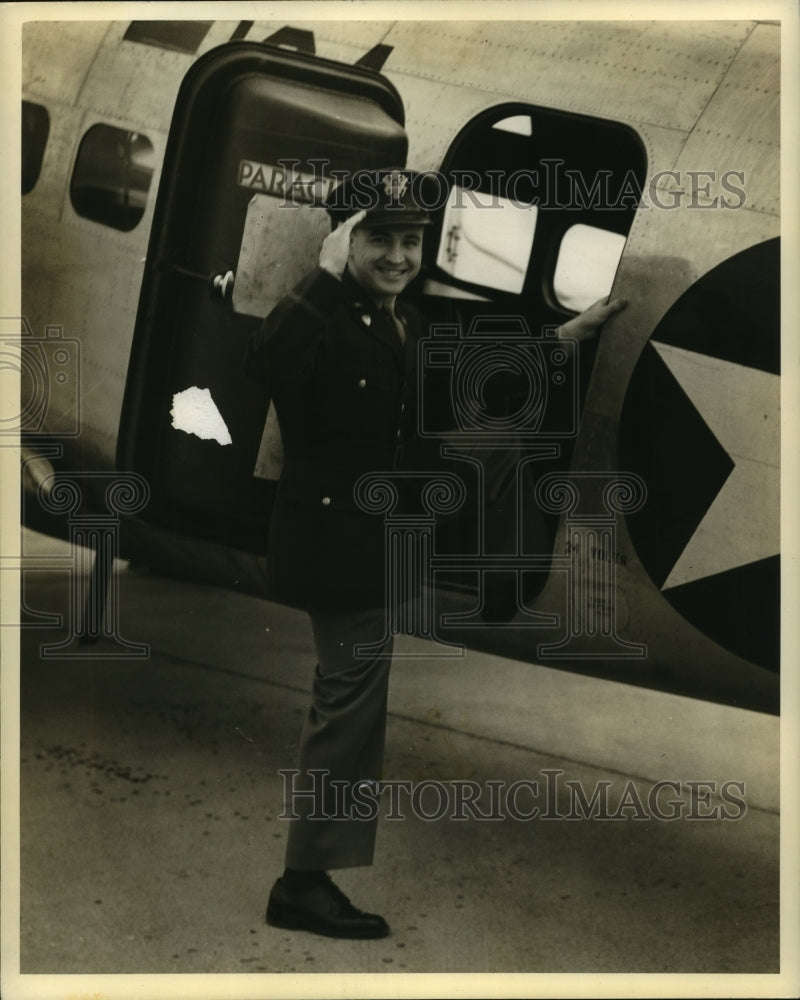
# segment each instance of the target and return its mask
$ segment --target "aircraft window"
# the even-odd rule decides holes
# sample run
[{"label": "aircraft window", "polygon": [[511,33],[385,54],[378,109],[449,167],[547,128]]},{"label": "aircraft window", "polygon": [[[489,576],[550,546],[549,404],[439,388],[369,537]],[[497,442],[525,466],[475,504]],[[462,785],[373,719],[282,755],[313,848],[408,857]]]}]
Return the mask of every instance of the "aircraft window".
[{"label": "aircraft window", "polygon": [[206,36],[213,22],[209,21],[132,21],[122,39],[152,46],[193,55]]},{"label": "aircraft window", "polygon": [[454,184],[445,210],[441,242],[436,263],[441,270],[455,279],[506,292],[518,293],[522,291],[533,241],[538,211],[536,206],[523,205],[512,200],[474,190],[464,190]]},{"label": "aircraft window", "polygon": [[585,224],[575,224],[568,229],[561,241],[553,279],[553,291],[559,304],[569,310],[580,312],[610,292],[626,240],[624,235]]},{"label": "aircraft window", "polygon": [[81,216],[122,231],[131,231],[143,217],[154,168],[154,151],[151,141],[142,134],[99,123],[90,128],[84,136],[79,147],[71,183],[70,194],[74,210]]},{"label": "aircraft window", "polygon": [[39,177],[49,133],[50,122],[47,110],[41,105],[26,101],[22,101],[22,138],[21,142],[22,162],[21,176],[22,182],[22,195],[28,194],[35,186]]},{"label": "aircraft window", "polygon": [[[452,185],[462,185],[466,198],[475,199],[476,190],[489,192],[515,206],[516,211],[494,211],[469,205],[457,214],[450,207],[436,217],[438,247],[427,260],[430,278],[477,293],[522,297],[518,304],[542,326],[559,325],[568,312],[578,311],[608,292],[620,258],[620,251],[638,210],[647,170],[647,155],[640,137],[632,128],[612,121],[509,101],[481,112],[461,127],[439,167]],[[464,234],[481,248],[505,256],[506,266],[499,269],[489,256],[464,247]],[[495,228],[494,220],[500,217],[503,225]]]}]

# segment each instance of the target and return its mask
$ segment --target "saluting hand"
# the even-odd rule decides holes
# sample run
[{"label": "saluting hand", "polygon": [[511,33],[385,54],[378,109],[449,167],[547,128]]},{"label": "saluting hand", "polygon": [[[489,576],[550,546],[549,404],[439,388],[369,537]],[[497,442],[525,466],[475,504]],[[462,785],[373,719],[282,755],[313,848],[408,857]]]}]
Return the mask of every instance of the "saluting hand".
[{"label": "saluting hand", "polygon": [[344,272],[349,255],[350,239],[353,228],[361,222],[366,215],[366,210],[361,210],[342,223],[327,236],[323,242],[319,257],[319,266],[340,279]]},{"label": "saluting hand", "polygon": [[577,341],[588,339],[595,335],[600,327],[614,314],[621,310],[628,304],[624,298],[617,298],[611,301],[600,299],[582,313],[560,326],[558,333],[559,339],[573,339]]}]

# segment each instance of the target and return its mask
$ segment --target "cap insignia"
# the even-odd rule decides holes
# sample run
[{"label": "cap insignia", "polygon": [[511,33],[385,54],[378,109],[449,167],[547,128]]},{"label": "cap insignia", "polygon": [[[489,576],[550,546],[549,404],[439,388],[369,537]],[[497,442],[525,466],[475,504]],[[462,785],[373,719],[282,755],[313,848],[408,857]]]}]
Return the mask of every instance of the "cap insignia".
[{"label": "cap insignia", "polygon": [[397,171],[394,171],[384,176],[383,180],[383,184],[386,195],[391,200],[399,201],[405,193],[408,184],[408,180],[407,176]]}]

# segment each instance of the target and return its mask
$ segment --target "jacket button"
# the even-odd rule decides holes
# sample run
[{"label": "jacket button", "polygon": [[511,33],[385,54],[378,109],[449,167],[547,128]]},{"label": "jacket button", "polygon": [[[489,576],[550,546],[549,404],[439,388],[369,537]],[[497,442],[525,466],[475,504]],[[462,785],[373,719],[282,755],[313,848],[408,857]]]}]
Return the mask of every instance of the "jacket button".
[{"label": "jacket button", "polygon": [[366,385],[366,379],[362,378],[361,378],[358,383],[359,388],[364,388]]},{"label": "jacket button", "polygon": [[331,498],[328,496],[326,496],[322,498],[322,504],[325,506],[329,506],[331,502]]}]

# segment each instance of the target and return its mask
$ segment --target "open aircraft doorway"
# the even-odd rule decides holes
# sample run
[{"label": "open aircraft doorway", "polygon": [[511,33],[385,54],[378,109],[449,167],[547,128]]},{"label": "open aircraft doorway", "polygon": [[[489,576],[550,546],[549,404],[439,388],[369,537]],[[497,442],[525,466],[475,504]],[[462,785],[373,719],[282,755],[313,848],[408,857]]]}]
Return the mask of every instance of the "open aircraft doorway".
[{"label": "open aircraft doorway", "polygon": [[[558,326],[611,293],[617,269],[645,187],[648,164],[643,143],[633,128],[616,122],[514,102],[498,104],[471,119],[454,138],[440,167],[449,192],[427,248],[428,267],[420,305],[434,323],[453,331],[457,345],[451,365],[426,366],[427,393],[472,398],[471,429],[480,432],[460,455],[478,471],[462,515],[442,527],[439,544],[453,552],[466,546],[481,552],[552,554],[559,517],[543,510],[532,498],[537,480],[569,469],[597,350],[597,340],[567,346],[555,341]],[[509,620],[535,598],[547,582],[548,569],[525,573],[520,582],[510,573],[497,572],[481,598],[490,618]],[[474,573],[443,572],[438,581],[460,590],[482,591]]]}]

